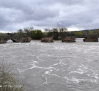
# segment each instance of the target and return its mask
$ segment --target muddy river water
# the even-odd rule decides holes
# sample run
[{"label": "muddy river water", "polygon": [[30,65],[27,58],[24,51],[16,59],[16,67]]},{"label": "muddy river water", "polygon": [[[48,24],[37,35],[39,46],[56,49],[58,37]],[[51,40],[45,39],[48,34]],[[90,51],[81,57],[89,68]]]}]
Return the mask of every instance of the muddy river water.
[{"label": "muddy river water", "polygon": [[25,84],[27,87],[25,88],[29,91],[99,91],[99,42],[85,42],[81,41],[84,39],[77,39],[75,43],[63,43],[60,41],[54,41],[54,43],[42,43],[39,41],[32,41],[29,43],[12,43],[0,44],[0,61],[3,61],[7,63],[14,64],[15,66],[16,71],[20,76],[20,78],[25,79]]}]

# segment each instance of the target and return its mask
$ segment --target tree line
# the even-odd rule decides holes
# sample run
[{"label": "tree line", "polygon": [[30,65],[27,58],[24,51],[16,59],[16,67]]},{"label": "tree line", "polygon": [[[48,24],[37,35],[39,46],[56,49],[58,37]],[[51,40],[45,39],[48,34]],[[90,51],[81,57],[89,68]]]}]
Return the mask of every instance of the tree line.
[{"label": "tree line", "polygon": [[62,28],[58,29],[60,28],[47,29],[46,27],[45,31],[41,32],[43,31],[35,29],[32,27],[28,27],[30,28],[26,28],[17,30],[17,32],[13,33],[0,33],[0,37],[5,36],[15,37],[19,36],[17,37],[22,36],[27,36],[32,38],[33,39],[39,40],[40,39],[43,37],[52,37],[53,35],[53,38],[57,40],[57,39],[62,38],[68,36],[82,37],[89,36],[99,36],[99,29],[88,30],[78,31],[68,31],[68,29],[66,28]]}]

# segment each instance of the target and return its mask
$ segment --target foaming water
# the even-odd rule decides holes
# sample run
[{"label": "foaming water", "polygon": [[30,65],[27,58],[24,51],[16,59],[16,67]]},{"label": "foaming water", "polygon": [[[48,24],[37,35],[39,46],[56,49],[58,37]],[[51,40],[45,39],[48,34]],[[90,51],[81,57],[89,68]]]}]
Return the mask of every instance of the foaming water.
[{"label": "foaming water", "polygon": [[77,42],[73,43],[63,43],[60,41],[54,41],[54,43],[42,43],[39,41],[32,41],[29,43],[13,43],[1,44],[0,47],[0,61],[4,61],[7,63],[15,64],[16,71],[18,71],[21,77],[26,80],[27,87],[26,87],[28,91],[72,91],[99,91],[99,59],[98,61],[99,57],[99,42],[83,42],[83,39],[76,39]]}]

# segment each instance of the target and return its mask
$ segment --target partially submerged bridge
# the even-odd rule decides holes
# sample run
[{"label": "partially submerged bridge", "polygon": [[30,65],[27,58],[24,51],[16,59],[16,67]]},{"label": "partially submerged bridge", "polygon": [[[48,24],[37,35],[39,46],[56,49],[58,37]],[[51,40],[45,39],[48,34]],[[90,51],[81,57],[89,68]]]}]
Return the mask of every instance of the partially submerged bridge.
[{"label": "partially submerged bridge", "polygon": [[[17,43],[18,42],[24,43],[25,42],[30,42],[31,40],[31,38],[27,36],[0,36],[0,44],[5,43],[9,40],[13,40],[12,41]],[[61,38],[62,42],[76,42],[75,39],[76,38],[84,38],[83,41],[86,42],[98,42],[98,36],[83,36],[79,37],[73,36],[66,36],[65,38]],[[42,37],[41,42],[53,42],[53,37],[49,38],[43,38]]]},{"label": "partially submerged bridge", "polygon": [[14,42],[30,42],[31,40],[31,38],[27,36],[12,36],[14,37],[8,36],[0,36],[0,44],[5,43],[9,40],[12,40]]}]

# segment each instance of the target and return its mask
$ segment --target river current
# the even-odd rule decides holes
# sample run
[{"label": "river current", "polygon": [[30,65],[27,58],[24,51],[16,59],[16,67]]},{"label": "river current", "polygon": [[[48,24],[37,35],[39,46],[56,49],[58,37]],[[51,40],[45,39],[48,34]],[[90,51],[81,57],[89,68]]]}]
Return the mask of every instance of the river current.
[{"label": "river current", "polygon": [[34,41],[34,40],[29,43],[12,43],[0,44],[0,59],[1,63],[3,61],[6,63],[14,64],[16,72],[15,70],[15,72],[19,74],[19,77],[25,80],[25,84],[27,91],[99,91],[99,42],[83,42],[83,39],[76,39],[76,42],[74,43],[63,43],[60,41],[55,41],[52,43],[43,43],[39,41]]}]

